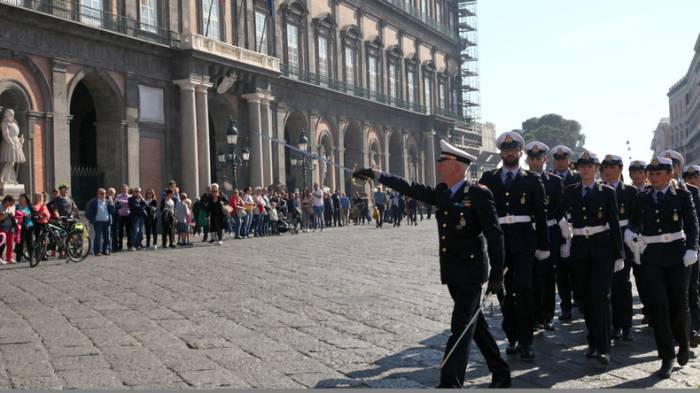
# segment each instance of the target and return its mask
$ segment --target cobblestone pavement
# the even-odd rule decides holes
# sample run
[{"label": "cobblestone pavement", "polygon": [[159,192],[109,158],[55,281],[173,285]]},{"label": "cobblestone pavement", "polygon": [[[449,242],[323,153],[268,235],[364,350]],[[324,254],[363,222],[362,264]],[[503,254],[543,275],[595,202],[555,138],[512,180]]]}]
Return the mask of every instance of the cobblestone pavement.
[{"label": "cobblestone pavement", "polygon": [[[191,249],[122,253],[110,257],[90,258],[78,265],[51,261],[31,270],[25,264],[3,267],[0,272],[0,388],[131,388],[254,387],[279,388],[330,387],[435,387],[449,323],[451,302],[445,287],[439,284],[435,223],[431,220],[414,227],[376,229],[372,227],[356,226],[300,235],[226,242],[223,246],[197,246]],[[636,316],[634,340],[614,346],[611,365],[605,368],[586,358],[583,320],[557,325],[556,332],[538,333],[535,338],[536,364],[526,364],[511,358],[515,387],[556,387],[579,388],[618,387],[691,387],[700,385],[700,362],[694,358],[686,368],[677,367],[671,380],[661,382],[649,375],[659,366],[649,328],[638,326],[640,315]],[[467,377],[468,385],[484,387],[490,380],[481,357],[474,349]],[[503,350],[504,344],[497,307],[485,312]]]}]

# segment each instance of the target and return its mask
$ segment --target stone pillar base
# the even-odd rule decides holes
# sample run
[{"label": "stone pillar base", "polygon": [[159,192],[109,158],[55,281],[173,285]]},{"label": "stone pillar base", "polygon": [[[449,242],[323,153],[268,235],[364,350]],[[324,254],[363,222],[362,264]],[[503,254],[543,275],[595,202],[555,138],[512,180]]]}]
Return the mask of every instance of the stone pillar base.
[{"label": "stone pillar base", "polygon": [[[21,193],[25,193],[25,185],[21,184],[0,184],[0,198],[1,198],[8,194],[13,196],[17,199]],[[30,198],[31,201],[31,195]]]}]

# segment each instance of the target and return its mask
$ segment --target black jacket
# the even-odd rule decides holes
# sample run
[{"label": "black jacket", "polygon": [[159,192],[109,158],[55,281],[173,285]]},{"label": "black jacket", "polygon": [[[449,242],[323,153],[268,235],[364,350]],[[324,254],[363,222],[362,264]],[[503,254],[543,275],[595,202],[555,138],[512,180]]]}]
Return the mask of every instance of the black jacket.
[{"label": "black jacket", "polygon": [[647,189],[637,194],[630,218],[630,230],[645,236],[653,236],[673,233],[683,230],[685,234],[685,240],[680,239],[669,243],[658,243],[648,244],[641,258],[642,264],[671,267],[683,264],[683,257],[686,250],[698,250],[698,219],[696,210],[690,191],[671,185],[668,190],[657,203],[652,196],[654,189]]},{"label": "black jacket", "polygon": [[565,210],[570,219],[570,223],[573,228],[594,227],[608,225],[610,230],[590,236],[574,236],[571,245],[571,258],[590,254],[599,259],[608,259],[611,263],[624,257],[622,236],[619,222],[618,207],[613,188],[602,183],[596,182],[584,201],[582,194],[582,184],[580,183],[568,186],[565,191]]},{"label": "black jacket", "polygon": [[[384,174],[379,177],[379,182],[400,193],[437,207],[436,217],[438,226],[441,279],[443,284],[451,284],[464,283],[481,285],[487,278],[489,262],[491,266],[490,279],[502,279],[504,259],[503,234],[499,226],[493,197],[490,191],[484,187],[466,181],[455,194],[450,197],[450,191],[443,182],[435,188],[416,183],[410,184],[402,178]],[[485,236],[488,246],[488,263],[483,254],[483,240]]]},{"label": "black jacket", "polygon": [[[493,171],[484,172],[479,182],[488,188],[493,194],[499,218],[509,215],[516,216],[528,216],[532,218],[532,223],[521,223],[510,224],[502,226],[504,234],[506,250],[513,251],[528,250],[534,247],[539,250],[549,250],[549,232],[547,228],[547,210],[545,204],[545,190],[542,180],[533,172],[523,169],[519,170],[509,190],[506,189],[501,178],[501,168]],[[536,230],[531,224],[536,223]]]},{"label": "black jacket", "polygon": [[545,172],[541,177],[544,184],[547,200],[546,198],[547,218],[549,220],[554,220],[558,223],[564,216],[563,205],[564,191],[564,185],[561,177],[555,174]]}]

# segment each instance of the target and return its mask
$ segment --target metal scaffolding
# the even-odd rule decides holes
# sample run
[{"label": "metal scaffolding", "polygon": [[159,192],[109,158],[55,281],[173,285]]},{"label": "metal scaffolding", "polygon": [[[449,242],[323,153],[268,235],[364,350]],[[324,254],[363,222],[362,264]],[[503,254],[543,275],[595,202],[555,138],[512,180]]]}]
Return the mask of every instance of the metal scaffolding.
[{"label": "metal scaffolding", "polygon": [[464,119],[468,127],[474,131],[479,127],[480,111],[480,95],[478,49],[477,20],[477,0],[457,0],[458,14],[458,25],[460,41],[462,45],[460,68],[461,88],[461,115]]}]

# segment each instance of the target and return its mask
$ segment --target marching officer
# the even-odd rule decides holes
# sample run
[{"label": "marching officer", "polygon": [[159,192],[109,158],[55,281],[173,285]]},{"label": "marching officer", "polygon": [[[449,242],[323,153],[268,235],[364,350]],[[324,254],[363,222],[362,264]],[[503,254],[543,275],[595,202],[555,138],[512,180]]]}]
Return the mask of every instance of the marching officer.
[{"label": "marching officer", "polygon": [[575,284],[580,298],[588,334],[587,338],[589,347],[585,354],[588,358],[596,358],[601,364],[607,365],[610,361],[610,335],[611,317],[610,292],[614,272],[622,270],[624,266],[622,240],[618,215],[618,207],[615,197],[615,191],[611,187],[598,182],[594,179],[601,163],[595,154],[585,151],[579,155],[576,165],[582,181],[566,188],[564,202],[565,210],[570,216],[573,237],[570,244],[571,266],[574,271]]},{"label": "marching officer", "polygon": [[[560,312],[559,321],[567,321],[572,319],[572,306],[574,306],[577,299],[576,292],[573,283],[574,283],[573,272],[569,263],[570,259],[568,256],[561,256],[558,269],[557,280],[557,286],[560,298]],[[551,149],[552,154],[554,161],[554,169],[553,173],[561,177],[565,188],[569,186],[580,182],[580,175],[572,170],[571,157],[572,153],[571,149],[564,145],[557,145]]]},{"label": "marching officer", "polygon": [[[692,265],[697,263],[698,231],[698,217],[690,192],[671,182],[673,175],[673,160],[663,157],[653,158],[647,167],[649,179],[652,187],[639,193],[635,199],[630,217],[630,224],[625,233],[625,241],[635,254],[635,263],[640,264],[645,288],[649,293],[647,306],[651,315],[658,354],[663,363],[657,373],[660,378],[671,378],[674,357],[682,367],[690,360],[688,290]],[[674,338],[679,347],[677,357],[674,346]]]},{"label": "marching officer", "polygon": [[564,239],[561,228],[566,228],[564,233],[568,233],[568,224],[563,216],[563,183],[561,177],[551,173],[547,173],[544,169],[548,159],[549,146],[539,141],[531,141],[524,147],[527,157],[527,162],[529,170],[537,175],[544,183],[547,205],[547,225],[549,233],[549,246],[550,256],[544,261],[535,261],[534,282],[535,327],[550,331],[555,330],[552,321],[554,316],[556,301],[556,292],[555,288],[556,276],[560,255],[560,249]]},{"label": "marching officer", "polygon": [[[689,289],[690,324],[691,330],[691,335],[690,339],[691,347],[697,347],[700,343],[700,264],[693,264],[691,273]],[[683,178],[686,183],[700,188],[700,166],[696,165],[688,165],[683,173]]]},{"label": "marching officer", "polygon": [[[700,189],[692,184],[685,181],[685,177],[682,176],[682,167],[684,160],[683,155],[674,150],[666,150],[660,153],[665,157],[672,160],[673,168],[673,177],[678,183],[679,188],[688,190],[691,194],[696,211],[697,216],[700,217]],[[693,328],[692,317],[700,318],[700,305],[697,300],[696,296],[698,283],[698,266],[694,265],[690,273],[691,275],[689,282],[689,303],[691,319],[690,327],[691,329],[691,341],[694,346],[700,345],[700,337],[693,332]]]},{"label": "marching officer", "polygon": [[[632,287],[630,274],[633,263],[633,254],[629,248],[625,246],[624,261],[624,268],[613,275],[611,294],[612,316],[612,327],[611,338],[616,339],[621,338],[626,341],[630,341],[630,333],[632,325],[633,307]],[[605,183],[614,189],[618,208],[620,229],[624,232],[629,223],[628,219],[634,199],[638,191],[636,187],[625,184],[622,180],[623,161],[621,157],[616,155],[607,155],[602,162],[601,174]]]},{"label": "marching officer", "polygon": [[[648,182],[646,169],[647,163],[641,160],[634,160],[630,162],[628,170],[632,185],[636,187],[639,192],[651,187]],[[643,318],[641,321],[642,324],[650,324],[650,319],[648,309],[646,305],[647,303],[646,297],[647,295],[646,291],[644,290],[642,278],[639,271],[639,267],[637,264],[633,264],[632,270],[640,300],[642,304],[642,310]]]},{"label": "marching officer", "polygon": [[[415,183],[410,184],[404,179],[367,168],[356,170],[352,176],[363,180],[373,179],[390,188],[427,204],[437,206],[436,217],[438,226],[441,281],[446,284],[454,303],[451,325],[451,334],[447,342],[444,363],[439,387],[459,388],[463,386],[465,371],[468,363],[470,343],[473,339],[481,351],[492,374],[491,388],[506,388],[511,386],[510,370],[506,362],[502,359],[496,342],[488,330],[488,326],[481,309],[482,284],[488,280],[487,293],[498,293],[503,291],[503,234],[499,225],[492,193],[481,185],[469,182],[465,177],[469,166],[476,158],[442,140],[440,144],[441,152],[436,167],[440,182],[435,188]],[[488,248],[488,262],[484,255],[483,241],[485,237]],[[464,329],[468,329],[460,341]]]},{"label": "marching officer", "polygon": [[519,165],[524,143],[522,136],[515,132],[507,132],[500,135],[496,141],[503,164],[501,168],[483,173],[480,182],[492,192],[495,200],[498,219],[504,234],[505,246],[505,265],[507,269],[505,276],[505,285],[506,293],[499,295],[503,316],[502,326],[509,342],[506,352],[511,355],[519,352],[522,360],[530,362],[534,360],[535,355],[532,349],[534,319],[533,296],[533,264],[535,258],[542,261],[549,257],[549,237],[547,227],[547,214],[545,206],[545,190],[541,179],[532,172],[521,169]]}]

